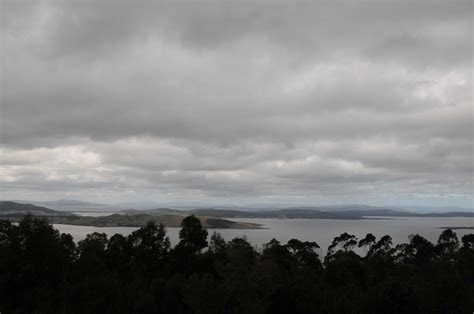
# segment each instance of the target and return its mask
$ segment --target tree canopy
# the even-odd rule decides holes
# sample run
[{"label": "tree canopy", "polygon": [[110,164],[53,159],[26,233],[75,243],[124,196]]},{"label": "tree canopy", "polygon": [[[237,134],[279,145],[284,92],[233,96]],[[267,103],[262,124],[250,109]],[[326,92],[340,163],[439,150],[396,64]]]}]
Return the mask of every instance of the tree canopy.
[{"label": "tree canopy", "polygon": [[471,313],[474,305],[474,234],[465,235],[459,240],[452,229],[443,230],[436,245],[419,235],[412,235],[407,243],[394,245],[389,235],[378,238],[369,233],[360,241],[353,235],[344,233],[334,239],[323,259],[318,242],[293,239],[284,244],[274,238],[258,250],[244,238],[235,238],[227,242],[217,232],[212,235],[208,244],[208,233],[193,215],[183,220],[179,243],[175,247],[171,246],[164,227],[151,222],[127,236],[117,234],[109,238],[103,233],[92,233],[76,244],[70,235],[60,233],[44,219],[27,216],[18,224],[0,220],[0,313],[282,313]]}]

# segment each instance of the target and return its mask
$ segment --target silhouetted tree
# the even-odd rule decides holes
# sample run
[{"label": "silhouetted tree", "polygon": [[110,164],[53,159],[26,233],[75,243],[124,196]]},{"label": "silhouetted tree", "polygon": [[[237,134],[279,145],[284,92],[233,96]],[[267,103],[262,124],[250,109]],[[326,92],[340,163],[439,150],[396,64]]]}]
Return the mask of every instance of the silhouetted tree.
[{"label": "silhouetted tree", "polygon": [[351,251],[354,246],[357,245],[357,237],[353,235],[349,235],[348,233],[344,233],[337,237],[336,237],[328,248],[328,251],[326,256],[325,261],[329,261],[333,258],[334,258],[336,254],[341,253],[341,251],[346,252]]},{"label": "silhouetted tree", "polygon": [[367,234],[366,234],[365,238],[360,240],[358,244],[358,247],[364,248],[366,252],[366,253],[370,250],[372,245],[375,244],[376,238],[373,234],[369,233]]},{"label": "silhouetted tree", "polygon": [[459,247],[459,242],[456,233],[454,232],[450,229],[445,229],[441,234],[439,238],[437,243],[436,248],[437,253],[446,258],[453,258],[455,254]]},{"label": "silhouetted tree", "polygon": [[467,249],[468,250],[474,250],[474,234],[467,234],[462,237],[463,248]]},{"label": "silhouetted tree", "polygon": [[182,228],[179,234],[180,241],[178,245],[190,249],[190,251],[194,253],[199,252],[208,245],[207,238],[208,234],[207,230],[203,228],[199,219],[193,215],[183,218],[181,225]]},{"label": "silhouetted tree", "polygon": [[421,236],[417,234],[409,236],[410,243],[404,248],[404,258],[405,262],[411,262],[421,264],[430,261],[434,256],[434,248],[433,244]]},{"label": "silhouetted tree", "polygon": [[[69,234],[61,234],[46,221],[29,215],[16,224],[0,220],[0,312],[7,313],[224,313],[449,313],[470,313],[474,307],[474,234],[462,236],[460,247],[456,234],[450,229],[442,231],[436,246],[419,235],[409,236],[409,242],[392,247],[392,238],[386,234],[378,240],[370,233],[358,242],[356,236],[344,233],[333,240],[322,265],[318,243],[293,239],[284,244],[273,238],[260,249],[256,249],[244,238],[236,238],[227,242],[217,233],[212,234],[207,252],[207,232],[196,217],[186,217],[183,221],[179,244],[171,248],[164,226],[149,222],[126,237],[118,234],[109,238],[103,233],[91,233],[76,245]],[[352,250],[357,244],[368,251],[365,257],[361,257]]]},{"label": "silhouetted tree", "polygon": [[393,251],[392,251],[391,247],[392,243],[392,239],[390,236],[386,235],[381,238],[381,239],[371,246],[367,254],[368,257],[373,257],[375,256],[382,257],[386,258],[391,257]]},{"label": "silhouetted tree", "polygon": [[288,241],[286,246],[291,254],[296,263],[297,267],[302,268],[308,267],[319,270],[322,267],[320,257],[320,249],[319,245],[315,242],[303,241],[305,242],[300,241],[296,239],[292,239]]},{"label": "silhouetted tree", "polygon": [[209,250],[211,252],[215,254],[219,254],[223,253],[226,247],[226,242],[222,236],[218,233],[214,231],[214,232],[210,239]]}]

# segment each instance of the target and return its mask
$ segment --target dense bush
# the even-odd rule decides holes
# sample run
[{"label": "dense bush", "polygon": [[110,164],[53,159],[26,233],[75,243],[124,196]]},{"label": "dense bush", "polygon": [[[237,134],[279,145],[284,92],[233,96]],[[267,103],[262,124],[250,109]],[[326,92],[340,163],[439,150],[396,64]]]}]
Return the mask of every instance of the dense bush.
[{"label": "dense bush", "polygon": [[[227,242],[218,234],[213,234],[207,243],[208,234],[193,215],[183,221],[179,244],[172,248],[164,228],[151,222],[127,237],[117,234],[108,239],[104,233],[92,233],[76,245],[70,235],[59,233],[45,220],[27,216],[16,226],[7,221],[0,221],[0,313],[7,313],[437,313],[472,313],[474,306],[474,235],[465,235],[460,243],[452,230],[443,231],[436,245],[417,235],[410,236],[409,243],[393,246],[389,235],[377,240],[371,233],[359,241],[355,236],[345,233],[335,238],[323,260],[317,242],[304,242],[294,239],[285,244],[272,240],[259,251],[241,237]],[[367,254],[361,256],[352,251],[357,246]]]}]

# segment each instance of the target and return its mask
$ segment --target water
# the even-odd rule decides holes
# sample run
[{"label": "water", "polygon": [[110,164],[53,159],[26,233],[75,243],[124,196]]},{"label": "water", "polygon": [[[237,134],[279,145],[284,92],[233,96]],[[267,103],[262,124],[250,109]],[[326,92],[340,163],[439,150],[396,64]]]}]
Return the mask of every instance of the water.
[{"label": "water", "polygon": [[[442,230],[440,227],[447,226],[474,226],[474,218],[448,217],[429,217],[425,218],[417,217],[384,217],[384,219],[350,220],[316,219],[231,219],[235,221],[258,223],[263,225],[263,229],[246,230],[242,229],[207,229],[210,235],[215,231],[220,233],[227,241],[237,237],[246,236],[248,241],[258,248],[274,238],[284,243],[293,238],[305,241],[317,241],[324,253],[334,238],[344,232],[356,235],[360,240],[368,233],[372,233],[378,238],[384,235],[391,235],[394,244],[408,242],[408,235],[417,233],[434,243],[436,242]],[[94,232],[105,232],[109,237],[117,233],[127,235],[139,228],[133,227],[98,227],[65,225],[55,224],[55,228],[64,233],[70,233],[76,241],[84,239],[87,234]],[[167,228],[167,233],[172,244],[176,244],[179,240],[179,228]],[[474,232],[474,230],[459,229],[455,230],[460,240],[463,235]]]},{"label": "water", "polygon": [[98,217],[104,216],[108,216],[114,214],[122,214],[119,212],[111,212],[93,211],[75,211],[71,213],[81,216]]}]

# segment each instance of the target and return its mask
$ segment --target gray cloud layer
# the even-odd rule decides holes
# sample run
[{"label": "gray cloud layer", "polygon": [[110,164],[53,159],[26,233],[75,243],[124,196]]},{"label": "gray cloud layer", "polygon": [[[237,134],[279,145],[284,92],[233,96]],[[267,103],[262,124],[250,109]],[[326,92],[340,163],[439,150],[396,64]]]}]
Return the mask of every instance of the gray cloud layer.
[{"label": "gray cloud layer", "polygon": [[380,203],[395,202],[472,205],[473,149],[472,73],[473,31],[472,1],[410,1],[256,2],[48,1],[28,2],[3,0],[1,4],[1,123],[0,184],[3,198],[51,198],[67,196],[92,200],[174,199],[315,202],[323,203],[358,202]]}]

